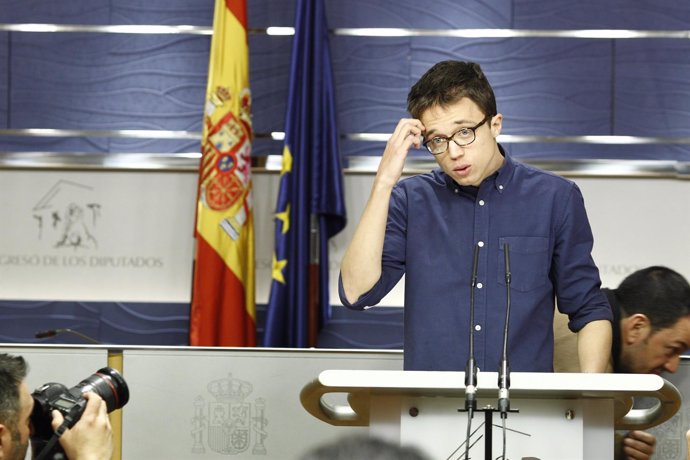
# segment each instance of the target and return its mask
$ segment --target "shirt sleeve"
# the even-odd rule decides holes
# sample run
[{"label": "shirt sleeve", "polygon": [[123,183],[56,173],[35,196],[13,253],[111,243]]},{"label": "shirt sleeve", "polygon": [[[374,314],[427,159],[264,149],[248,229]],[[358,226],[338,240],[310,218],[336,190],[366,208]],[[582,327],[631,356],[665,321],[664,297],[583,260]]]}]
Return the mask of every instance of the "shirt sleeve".
[{"label": "shirt sleeve", "polygon": [[612,313],[609,305],[600,289],[601,284],[599,272],[592,257],[593,237],[581,192],[575,183],[571,183],[561,213],[560,223],[556,226],[554,251],[551,275],[556,291],[558,309],[563,313],[567,314],[570,320],[568,326],[574,332],[578,331],[588,323],[597,320],[605,320],[612,321]]},{"label": "shirt sleeve", "polygon": [[382,259],[382,274],[376,284],[366,293],[360,296],[354,303],[350,303],[347,299],[344,292],[341,275],[339,275],[338,286],[340,301],[348,308],[359,310],[378,304],[395,286],[403,276],[405,268],[406,227],[407,215],[406,194],[403,187],[395,186],[390,201]]}]

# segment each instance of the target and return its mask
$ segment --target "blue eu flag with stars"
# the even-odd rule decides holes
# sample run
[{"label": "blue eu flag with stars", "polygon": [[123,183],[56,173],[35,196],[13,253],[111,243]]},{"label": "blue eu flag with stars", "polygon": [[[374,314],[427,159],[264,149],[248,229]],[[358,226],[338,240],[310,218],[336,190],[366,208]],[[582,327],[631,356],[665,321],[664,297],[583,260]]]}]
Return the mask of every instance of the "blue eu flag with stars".
[{"label": "blue eu flag with stars", "polygon": [[283,154],[275,218],[275,249],[272,265],[272,278],[263,346],[272,347],[315,347],[318,331],[330,318],[328,262],[328,240],[345,227],[346,215],[343,191],[341,159],[339,155],[332,68],[323,0],[297,0]]}]

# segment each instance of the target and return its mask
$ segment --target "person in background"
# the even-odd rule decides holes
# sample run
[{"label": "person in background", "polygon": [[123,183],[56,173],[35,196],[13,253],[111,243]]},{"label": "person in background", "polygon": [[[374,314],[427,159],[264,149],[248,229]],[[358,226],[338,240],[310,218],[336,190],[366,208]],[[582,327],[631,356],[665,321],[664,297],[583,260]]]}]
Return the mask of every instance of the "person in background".
[{"label": "person in background", "polygon": [[[349,308],[360,309],[377,304],[405,274],[404,370],[464,371],[468,361],[470,329],[474,338],[473,358],[481,371],[496,371],[502,359],[507,283],[510,288],[512,302],[508,345],[511,371],[549,372],[553,370],[553,332],[554,298],[558,300],[558,309],[569,316],[571,329],[579,332],[579,354],[585,372],[604,372],[611,343],[611,310],[600,290],[599,272],[591,256],[593,239],[581,192],[574,182],[516,161],[496,142],[502,128],[503,115],[498,112],[493,90],[478,63],[444,60],[427,71],[408,93],[408,112],[413,116],[399,121],[383,152],[366,207],[340,265],[339,291],[342,303]],[[400,180],[410,148],[423,148],[433,156],[440,168]],[[506,252],[510,260],[510,278],[504,261]],[[473,324],[470,299],[475,295]]]},{"label": "person in background", "polygon": [[[28,372],[28,366],[22,357],[2,353],[0,357],[0,460],[24,460],[29,445],[31,433],[31,417],[34,401],[29,391],[25,380]],[[110,460],[113,451],[112,440],[112,433],[105,402],[96,393],[90,392],[84,395],[88,400],[85,410],[77,423],[60,437],[59,441],[69,460]],[[62,414],[53,410],[52,428],[57,429],[63,421]]]},{"label": "person in background", "polygon": [[[684,277],[672,269],[661,266],[651,266],[634,272],[625,278],[616,289],[603,289],[612,308],[614,319],[613,337],[608,370],[617,373],[650,373],[660,375],[665,372],[674,373],[678,370],[681,355],[690,349],[690,285]],[[562,315],[556,315],[554,323],[555,348],[554,363],[555,372],[580,372],[580,365],[576,352],[578,338],[567,329],[567,319]],[[618,458],[647,459],[655,452],[656,439],[652,434],[642,431],[633,431],[626,434],[617,448],[621,451]]]},{"label": "person in background", "polygon": [[333,442],[316,447],[300,458],[300,460],[408,460],[430,460],[415,448],[402,446],[380,439],[361,436],[352,436],[341,438]]}]

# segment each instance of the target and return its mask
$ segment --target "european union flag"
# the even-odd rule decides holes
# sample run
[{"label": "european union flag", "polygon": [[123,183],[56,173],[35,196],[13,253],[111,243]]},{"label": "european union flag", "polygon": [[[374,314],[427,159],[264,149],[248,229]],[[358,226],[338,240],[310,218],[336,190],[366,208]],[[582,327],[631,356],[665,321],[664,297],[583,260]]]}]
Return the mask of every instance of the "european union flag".
[{"label": "european union flag", "polygon": [[271,347],[302,347],[315,346],[317,330],[330,318],[328,271],[328,240],[345,227],[346,218],[342,181],[342,167],[338,149],[332,68],[323,0],[298,0],[296,5],[295,24],[281,176],[276,208],[275,249],[273,260],[273,277],[269,300],[264,345]]}]

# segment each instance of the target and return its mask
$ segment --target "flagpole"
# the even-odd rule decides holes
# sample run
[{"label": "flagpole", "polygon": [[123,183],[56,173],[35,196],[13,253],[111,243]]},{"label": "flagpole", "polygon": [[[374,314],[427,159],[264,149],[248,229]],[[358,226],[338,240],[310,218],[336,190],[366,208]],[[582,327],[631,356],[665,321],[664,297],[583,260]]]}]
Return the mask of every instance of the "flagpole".
[{"label": "flagpole", "polygon": [[310,246],[309,269],[309,283],[308,306],[308,347],[316,347],[318,337],[319,325],[319,227],[318,216],[315,214],[310,214]]}]

